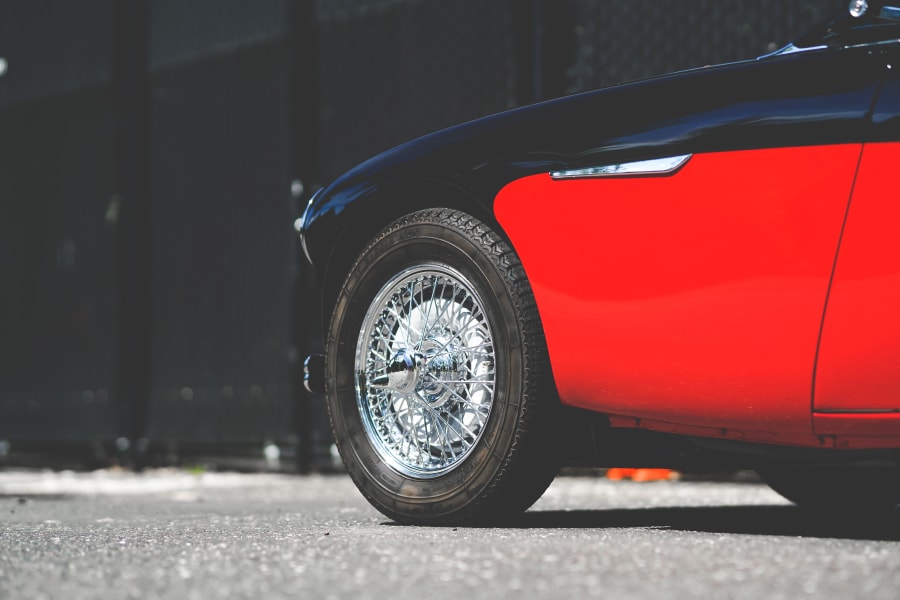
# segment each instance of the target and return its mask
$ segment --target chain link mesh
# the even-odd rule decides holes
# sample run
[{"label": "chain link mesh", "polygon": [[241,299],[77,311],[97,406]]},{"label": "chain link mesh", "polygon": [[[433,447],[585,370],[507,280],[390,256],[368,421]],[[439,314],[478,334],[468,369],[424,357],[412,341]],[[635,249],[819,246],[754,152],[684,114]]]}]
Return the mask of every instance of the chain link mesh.
[{"label": "chain link mesh", "polygon": [[689,68],[751,58],[776,50],[845,6],[844,0],[638,0],[619,2],[610,0],[580,0],[576,2],[575,38],[577,51],[570,73],[569,93]]},{"label": "chain link mesh", "polygon": [[320,143],[317,163],[325,180],[336,175],[349,166],[387,148],[427,132],[510,107],[514,82],[513,41],[506,2],[474,0],[327,0],[319,0],[315,16],[318,44],[318,84]]}]

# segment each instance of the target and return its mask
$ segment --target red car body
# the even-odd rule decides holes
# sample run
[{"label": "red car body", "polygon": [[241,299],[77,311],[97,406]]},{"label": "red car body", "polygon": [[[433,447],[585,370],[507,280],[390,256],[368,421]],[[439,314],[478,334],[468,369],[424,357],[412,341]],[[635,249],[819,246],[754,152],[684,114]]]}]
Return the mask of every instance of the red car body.
[{"label": "red car body", "polygon": [[[494,206],[498,221],[507,232],[528,274],[544,325],[554,377],[563,403],[609,414],[613,425],[758,442],[841,448],[900,447],[900,265],[900,250],[894,230],[900,208],[892,190],[894,167],[900,160],[900,143],[830,145],[698,154],[676,172],[659,176],[554,180],[546,173],[516,180],[502,189]],[[542,211],[547,198],[566,198],[570,211]]]}]

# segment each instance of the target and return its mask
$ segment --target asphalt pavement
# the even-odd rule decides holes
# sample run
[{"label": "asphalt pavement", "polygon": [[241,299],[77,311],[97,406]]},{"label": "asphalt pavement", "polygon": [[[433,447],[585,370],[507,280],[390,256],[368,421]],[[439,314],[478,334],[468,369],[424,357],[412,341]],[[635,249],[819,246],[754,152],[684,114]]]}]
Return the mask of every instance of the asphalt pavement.
[{"label": "asphalt pavement", "polygon": [[434,528],[397,526],[368,506],[345,476],[298,476],[267,474],[197,473],[164,470],[138,474],[123,472],[67,473],[0,471],[0,598],[116,598],[393,599],[555,598],[897,598],[900,593],[900,511],[876,518],[823,518],[805,514],[760,484],[673,481],[642,483],[587,477],[559,477],[542,499],[511,528]]}]

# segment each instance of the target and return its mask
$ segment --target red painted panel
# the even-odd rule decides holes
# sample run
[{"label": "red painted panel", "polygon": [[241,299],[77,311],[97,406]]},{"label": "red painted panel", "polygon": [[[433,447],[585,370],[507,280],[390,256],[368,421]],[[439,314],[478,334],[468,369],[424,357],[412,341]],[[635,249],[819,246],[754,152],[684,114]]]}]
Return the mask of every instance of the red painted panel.
[{"label": "red painted panel", "polygon": [[804,432],[788,432],[745,428],[741,429],[736,429],[717,427],[707,427],[628,417],[622,417],[615,415],[609,415],[610,427],[619,428],[636,428],[685,436],[715,438],[752,443],[813,447],[834,447],[834,437],[817,436],[808,430]]},{"label": "red painted panel", "polygon": [[545,329],[555,380],[564,403],[614,414],[711,427],[811,433],[812,371],[827,287],[860,150],[859,144],[702,154],[694,156],[678,173],[665,177],[609,178],[555,181],[543,173],[510,183],[496,197],[495,214],[519,253],[533,287]]},{"label": "red painted panel", "polygon": [[815,390],[815,409],[825,411],[882,410],[900,410],[900,197],[897,180],[897,166],[900,162],[900,143],[866,144],[863,154],[842,240],[822,333]]},{"label": "red painted panel", "polygon": [[896,437],[897,441],[894,446],[900,445],[900,413],[861,414],[835,413],[819,413],[815,415],[816,432],[822,435],[853,436]]},{"label": "red painted panel", "polygon": [[859,414],[837,413],[818,413],[813,416],[817,435],[810,432],[781,432],[750,429],[736,429],[705,427],[610,415],[610,426],[617,428],[638,428],[679,435],[716,438],[753,443],[840,449],[851,449],[900,448],[900,413]]}]

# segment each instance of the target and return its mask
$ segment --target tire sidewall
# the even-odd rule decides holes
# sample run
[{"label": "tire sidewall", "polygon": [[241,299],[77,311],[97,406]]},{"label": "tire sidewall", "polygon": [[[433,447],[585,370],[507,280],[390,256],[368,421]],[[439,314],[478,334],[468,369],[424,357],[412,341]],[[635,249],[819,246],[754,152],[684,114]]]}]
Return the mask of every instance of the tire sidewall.
[{"label": "tire sidewall", "polygon": [[[417,515],[430,520],[459,513],[471,504],[482,500],[486,491],[494,483],[513,444],[519,412],[523,378],[522,336],[507,283],[498,265],[498,255],[489,255],[483,247],[464,233],[442,224],[408,220],[383,235],[363,253],[346,280],[337,301],[329,332],[326,356],[326,390],[336,443],[351,476],[369,500],[391,517],[413,521]],[[369,438],[362,420],[356,394],[355,355],[364,317],[376,295],[390,278],[411,266],[436,262],[451,267],[467,278],[482,302],[493,335],[496,377],[493,404],[482,435],[466,457],[452,470],[437,477],[426,479],[413,478],[398,472],[385,463]]]}]

